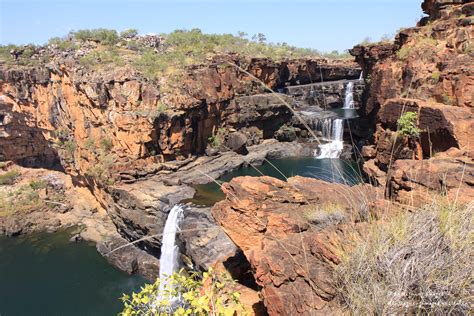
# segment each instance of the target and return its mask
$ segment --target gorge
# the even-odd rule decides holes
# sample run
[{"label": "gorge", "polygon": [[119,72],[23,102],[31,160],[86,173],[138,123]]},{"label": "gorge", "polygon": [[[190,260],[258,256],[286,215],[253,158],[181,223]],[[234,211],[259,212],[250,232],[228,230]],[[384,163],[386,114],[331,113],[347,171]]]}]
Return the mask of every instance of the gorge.
[{"label": "gorge", "polygon": [[[445,198],[449,205],[466,210],[468,217],[444,242],[461,230],[470,236],[474,195],[474,147],[470,138],[474,129],[473,94],[474,72],[472,43],[474,2],[467,0],[423,0],[422,7],[426,15],[414,27],[400,30],[393,41],[358,45],[349,50],[355,61],[301,55],[291,50],[291,58],[258,57],[216,50],[202,58],[170,42],[171,37],[202,42],[207,37],[196,30],[168,35],[168,39],[153,35],[120,36],[112,45],[93,39],[70,38],[26,52],[2,56],[0,80],[0,235],[13,236],[77,227],[71,240],[92,242],[107,261],[121,271],[155,281],[183,268],[190,271],[221,270],[235,279],[248,313],[260,315],[313,315],[374,312],[350,308],[357,305],[338,275],[375,229],[424,212],[429,204],[434,212]],[[149,73],[164,57],[181,51],[193,62],[185,65],[170,64],[164,72]],[[469,312],[464,301],[470,285],[442,298],[462,302],[450,307],[461,314]],[[424,300],[431,286],[411,282],[405,298]],[[384,313],[427,312],[431,305],[423,301],[424,310],[401,310],[381,299]],[[402,263],[409,265],[414,252],[404,249]],[[145,281],[135,276],[126,291],[137,291],[136,285]],[[234,37],[235,47],[258,45]],[[377,266],[397,270],[381,261]],[[408,228],[398,236],[411,236]],[[459,259],[463,271],[469,264]]]}]

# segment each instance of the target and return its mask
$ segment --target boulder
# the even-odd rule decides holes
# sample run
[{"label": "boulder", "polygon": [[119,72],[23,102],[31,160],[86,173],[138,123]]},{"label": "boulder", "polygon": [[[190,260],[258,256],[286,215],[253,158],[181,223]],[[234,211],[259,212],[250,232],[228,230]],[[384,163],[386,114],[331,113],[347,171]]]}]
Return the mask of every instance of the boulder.
[{"label": "boulder", "polygon": [[[263,300],[269,315],[304,315],[341,313],[334,300],[335,290],[332,277],[333,268],[341,261],[341,255],[364,226],[364,222],[371,216],[373,204],[380,192],[367,185],[359,185],[352,188],[319,180],[300,177],[292,177],[286,182],[268,177],[238,177],[222,186],[227,197],[212,208],[212,215],[227,234],[242,251],[250,263],[256,283],[262,287]],[[328,213],[324,206],[334,205],[335,209]]]}]

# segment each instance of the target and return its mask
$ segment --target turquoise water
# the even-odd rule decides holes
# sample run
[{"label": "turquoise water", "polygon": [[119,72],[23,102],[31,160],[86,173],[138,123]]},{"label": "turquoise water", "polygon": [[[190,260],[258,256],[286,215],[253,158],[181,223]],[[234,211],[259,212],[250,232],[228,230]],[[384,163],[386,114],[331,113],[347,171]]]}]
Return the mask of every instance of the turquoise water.
[{"label": "turquoise water", "polygon": [[122,303],[118,300],[122,293],[128,293],[139,288],[146,280],[138,276],[130,276],[110,265],[96,250],[94,245],[85,242],[73,243],[68,242],[70,234],[66,232],[51,234],[35,234],[25,237],[0,237],[0,316],[47,315],[115,315],[121,311]]},{"label": "turquoise water", "polygon": [[[244,176],[257,176],[266,175],[285,180],[285,177],[289,177],[298,175],[308,177],[320,179],[332,182],[343,183],[353,185],[362,182],[358,165],[355,162],[338,159],[317,159],[311,157],[301,158],[271,160],[260,166],[255,166],[255,168],[251,166],[244,167],[228,173],[218,179],[219,183],[229,182],[233,177]],[[224,195],[220,189],[219,185],[215,183],[193,186],[196,190],[196,194],[193,199],[186,201],[201,205],[205,205],[209,206],[219,201],[224,199]]]}]

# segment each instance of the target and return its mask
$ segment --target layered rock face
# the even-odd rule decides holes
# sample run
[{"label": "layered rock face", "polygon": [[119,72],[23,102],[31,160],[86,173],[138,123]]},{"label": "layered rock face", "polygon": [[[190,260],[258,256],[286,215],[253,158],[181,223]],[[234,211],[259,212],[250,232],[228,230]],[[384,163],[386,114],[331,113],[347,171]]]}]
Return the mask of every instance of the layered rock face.
[{"label": "layered rock face", "polygon": [[346,88],[349,83],[353,83],[353,96],[354,108],[358,108],[362,107],[362,97],[365,86],[364,80],[349,80],[315,83],[311,84],[287,87],[285,91],[288,95],[292,96],[295,100],[300,101],[304,104],[308,104],[313,106],[317,106],[323,109],[330,108],[341,108],[343,107],[346,95]]},{"label": "layered rock face", "polygon": [[[281,124],[288,115],[281,105],[263,98],[240,100],[235,98],[240,95],[253,95],[260,90],[260,85],[233,66],[218,67],[218,63],[229,62],[240,64],[273,90],[294,83],[355,77],[359,72],[354,64],[329,64],[323,60],[299,60],[277,63],[264,59],[244,61],[221,58],[208,66],[196,67],[183,75],[182,85],[164,89],[166,85],[147,81],[131,70],[123,69],[101,75],[86,73],[79,65],[60,65],[52,69],[30,70],[3,70],[0,76],[2,107],[0,113],[3,121],[16,112],[29,117],[14,124],[16,130],[36,128],[41,131],[46,142],[58,145],[56,149],[71,173],[85,174],[90,167],[98,162],[101,145],[106,139],[108,150],[123,169],[146,162],[161,160],[169,160],[190,155],[203,153],[210,137],[229,119],[229,125],[252,125],[252,121],[273,120],[277,117]],[[239,114],[240,108],[239,103],[258,104],[264,101],[258,117],[253,117],[253,113]],[[278,129],[279,122],[274,122],[268,131],[260,125],[259,131],[267,138],[274,129]],[[26,155],[15,156],[9,154],[6,159],[17,160]],[[2,137],[4,151],[8,151],[6,137]],[[19,143],[28,141],[15,137]],[[323,74],[318,80],[320,66]],[[36,155],[33,151],[29,156]]]},{"label": "layered rock face", "polygon": [[[414,177],[403,176],[404,180],[400,179],[400,169],[425,168],[426,162],[407,161],[413,159],[420,160],[429,158],[429,163],[438,166],[446,162],[447,166],[430,170],[432,177],[442,184],[445,171],[451,173],[464,168],[469,170],[474,158],[474,146],[469,136],[474,128],[474,68],[472,47],[474,2],[470,1],[423,1],[422,7],[427,16],[420,21],[417,27],[402,30],[397,36],[395,42],[369,46],[357,46],[351,51],[363,69],[368,86],[366,106],[360,111],[372,121],[374,135],[370,145],[363,148],[362,153],[366,162],[363,169],[378,183],[387,186],[387,194],[396,199],[404,199],[399,195],[420,186],[425,190],[433,186],[418,183]],[[418,113],[416,125],[421,129],[419,137],[413,137],[397,133],[397,121],[404,112],[414,112]],[[470,187],[469,181],[463,178],[457,186]],[[443,160],[438,159],[440,153],[445,153]],[[450,163],[458,164],[455,168],[448,167]]]},{"label": "layered rock face", "polygon": [[251,265],[257,284],[261,286],[264,303],[270,315],[307,315],[336,313],[341,312],[333,301],[335,293],[332,275],[333,268],[340,263],[342,254],[350,249],[358,234],[363,232],[365,221],[372,217],[377,217],[374,206],[378,203],[377,199],[384,195],[369,185],[350,187],[302,177],[292,177],[286,182],[268,177],[239,177],[224,185],[222,190],[226,193],[227,199],[213,206],[212,213],[218,223],[235,243],[244,253]]},{"label": "layered rock face", "polygon": [[[275,63],[267,59],[240,59],[234,56],[215,56],[208,65],[189,67],[175,84],[167,82],[176,78],[164,78],[158,82],[147,80],[134,71],[127,68],[91,73],[77,63],[69,61],[42,69],[3,69],[0,73],[0,149],[1,159],[31,166],[54,166],[63,169],[74,178],[74,183],[87,186],[105,209],[120,235],[111,233],[99,243],[98,249],[113,263],[127,272],[140,272],[150,278],[158,271],[157,262],[152,260],[140,249],[130,248],[108,254],[115,247],[146,236],[157,235],[139,244],[140,248],[158,256],[161,245],[161,235],[170,206],[194,196],[192,184],[207,183],[231,170],[247,164],[261,164],[264,159],[293,156],[311,152],[298,143],[280,143],[273,139],[279,129],[292,120],[292,113],[285,104],[294,102],[284,94],[272,95],[247,74],[236,67],[239,66],[270,88],[278,90],[294,84],[305,84],[314,82],[357,78],[360,73],[358,66],[351,62],[328,63],[324,60],[292,60]],[[193,208],[185,225],[192,233],[181,236],[182,249],[197,266],[205,268],[236,255],[238,250],[212,218],[207,208]],[[209,147],[212,137],[218,138],[214,148]]]}]

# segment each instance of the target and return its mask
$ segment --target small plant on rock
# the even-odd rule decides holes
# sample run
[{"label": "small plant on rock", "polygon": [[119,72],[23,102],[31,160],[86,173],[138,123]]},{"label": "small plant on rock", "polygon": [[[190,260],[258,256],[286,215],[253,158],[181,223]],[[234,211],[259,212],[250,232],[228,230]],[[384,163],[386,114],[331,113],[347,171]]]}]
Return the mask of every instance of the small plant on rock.
[{"label": "small plant on rock", "polygon": [[209,136],[209,141],[212,148],[216,149],[220,147],[223,143],[225,139],[225,129],[223,128],[218,128],[216,132],[210,137]]},{"label": "small plant on rock", "polygon": [[397,121],[398,132],[402,135],[410,137],[419,137],[421,131],[417,126],[418,114],[415,112],[405,112],[405,113],[401,115],[399,119]]}]

